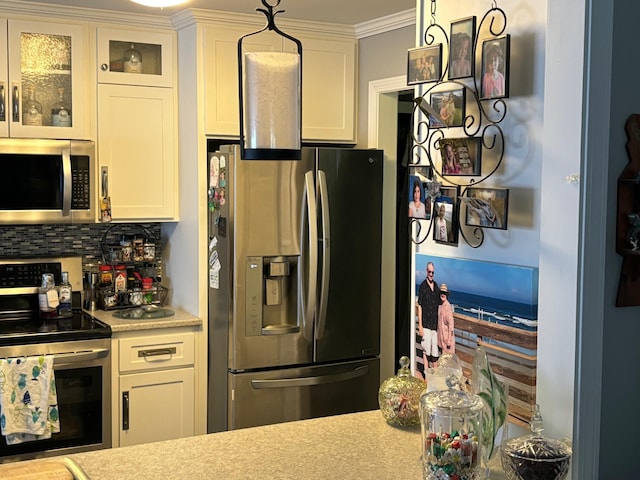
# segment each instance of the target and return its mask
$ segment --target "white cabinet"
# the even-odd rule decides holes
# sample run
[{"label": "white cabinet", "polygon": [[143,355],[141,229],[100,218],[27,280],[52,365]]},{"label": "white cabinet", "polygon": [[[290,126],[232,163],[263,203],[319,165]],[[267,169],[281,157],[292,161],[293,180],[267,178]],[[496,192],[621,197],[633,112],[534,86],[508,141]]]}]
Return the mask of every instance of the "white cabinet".
[{"label": "white cabinet", "polygon": [[0,136],[75,139],[88,139],[90,135],[87,80],[87,61],[84,47],[88,42],[88,23],[59,23],[55,21],[26,21],[14,19],[0,19],[0,121]]},{"label": "white cabinet", "polygon": [[185,437],[195,435],[195,378],[194,369],[195,347],[195,334],[187,328],[162,329],[148,333],[136,332],[116,334],[113,340],[114,361],[118,372],[116,394],[113,403],[114,419],[112,423],[114,446],[126,446]]},{"label": "white cabinet", "polygon": [[[356,143],[356,97],[357,39],[351,38],[300,34],[283,28],[302,42],[303,50],[302,94],[303,98],[303,140],[336,143]],[[239,134],[239,118],[237,48],[238,38],[252,31],[251,27],[231,27],[207,25],[203,29],[205,104],[205,130],[208,135],[224,138],[237,138]],[[261,34],[242,41],[246,50],[282,50],[282,36]]]},{"label": "white cabinet", "polygon": [[97,33],[97,47],[98,51],[97,70],[98,83],[105,83],[173,87],[174,81],[173,48],[173,34],[168,32],[133,31],[107,28],[98,28]]},{"label": "white cabinet", "polygon": [[[178,218],[177,165],[177,102],[175,89],[174,48],[174,34],[97,28],[97,45],[98,155],[103,183],[111,200],[111,212],[113,221],[174,221]],[[125,56],[130,55],[132,49],[141,61],[133,67],[126,67]]]}]

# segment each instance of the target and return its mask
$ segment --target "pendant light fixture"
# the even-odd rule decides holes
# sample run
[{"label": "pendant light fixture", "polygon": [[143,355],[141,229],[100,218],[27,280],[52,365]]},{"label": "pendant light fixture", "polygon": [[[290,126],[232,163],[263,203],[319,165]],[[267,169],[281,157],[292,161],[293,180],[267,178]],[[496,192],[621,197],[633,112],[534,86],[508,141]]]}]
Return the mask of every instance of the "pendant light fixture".
[{"label": "pendant light fixture", "polygon": [[[267,0],[260,0],[265,8],[255,9],[266,15],[267,23],[261,30],[242,36],[238,42],[240,143],[242,160],[297,160],[301,159],[302,115],[301,91],[302,73],[302,45],[299,40],[281,31],[275,24],[275,16],[285,10],[273,11],[280,4],[280,0],[274,0],[275,4],[271,5]],[[282,37],[282,51],[267,50],[255,51],[255,44],[273,45],[273,42],[251,42],[251,50],[243,48],[245,39],[261,34],[267,35],[268,30]]]}]

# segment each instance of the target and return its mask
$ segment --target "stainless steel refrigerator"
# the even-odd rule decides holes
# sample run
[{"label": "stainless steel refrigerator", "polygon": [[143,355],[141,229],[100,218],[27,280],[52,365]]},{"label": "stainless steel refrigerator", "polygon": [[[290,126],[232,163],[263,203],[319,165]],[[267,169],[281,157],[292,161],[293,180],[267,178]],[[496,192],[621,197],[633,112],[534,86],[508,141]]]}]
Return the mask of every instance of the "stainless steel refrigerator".
[{"label": "stainless steel refrigerator", "polygon": [[382,189],[383,151],[322,148],[305,148],[300,161],[271,161],[239,160],[239,149],[233,145],[208,153],[209,179],[209,329],[208,432],[214,432],[378,408],[380,333]]}]

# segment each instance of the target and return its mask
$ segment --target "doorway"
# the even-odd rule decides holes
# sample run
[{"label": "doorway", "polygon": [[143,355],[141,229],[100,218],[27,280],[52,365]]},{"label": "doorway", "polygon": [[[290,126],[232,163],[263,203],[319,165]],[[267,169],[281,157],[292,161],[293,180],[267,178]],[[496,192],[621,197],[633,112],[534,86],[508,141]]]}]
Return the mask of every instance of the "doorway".
[{"label": "doorway", "polygon": [[395,374],[398,368],[398,360],[403,355],[410,356],[410,315],[409,311],[411,290],[411,246],[408,240],[409,224],[406,207],[408,195],[407,190],[407,149],[413,105],[414,89],[407,89],[406,76],[400,76],[369,82],[368,109],[368,147],[383,149],[385,154],[383,198],[388,199],[383,205],[382,289],[381,310],[382,315],[381,332],[381,381]]}]

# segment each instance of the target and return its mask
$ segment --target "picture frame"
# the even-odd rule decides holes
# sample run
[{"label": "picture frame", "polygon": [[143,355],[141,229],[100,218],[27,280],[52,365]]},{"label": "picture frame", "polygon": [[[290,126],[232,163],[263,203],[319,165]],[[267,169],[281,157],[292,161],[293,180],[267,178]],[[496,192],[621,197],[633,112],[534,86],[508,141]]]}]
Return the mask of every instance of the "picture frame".
[{"label": "picture frame", "polygon": [[442,43],[436,45],[414,48],[408,50],[407,72],[407,85],[413,85],[438,81],[442,75]]},{"label": "picture frame", "polygon": [[509,189],[503,188],[489,188],[471,187],[466,190],[466,194],[464,200],[466,205],[465,220],[465,225],[506,230],[508,226],[508,217]]},{"label": "picture frame", "polygon": [[[444,91],[430,92],[430,103],[432,108],[439,113],[439,118],[433,115],[429,114],[429,124],[431,128],[462,127],[466,112],[466,89],[463,87]],[[441,123],[443,119],[445,123]]]},{"label": "picture frame", "polygon": [[472,16],[451,22],[450,31],[449,68],[448,78],[453,79],[473,77],[475,70],[474,48],[476,35],[476,17]]},{"label": "picture frame", "polygon": [[505,36],[483,41],[482,46],[482,65],[481,86],[480,99],[485,99],[507,98],[509,93],[510,34],[503,35]]},{"label": "picture frame", "polygon": [[436,243],[457,246],[459,233],[458,222],[458,216],[459,208],[458,203],[459,187],[455,186],[441,186],[439,195],[434,200],[433,217],[433,239]]},{"label": "picture frame", "polygon": [[[426,184],[431,180],[431,167],[422,165],[418,166],[410,166],[408,180],[409,180],[408,197],[408,217],[423,220],[430,220],[432,211],[431,204],[431,199],[427,194]],[[419,190],[419,197],[416,196]]]},{"label": "picture frame", "polygon": [[482,140],[478,137],[464,137],[462,138],[443,138],[438,141],[442,161],[441,166],[441,171],[443,176],[479,176],[481,172]]}]

